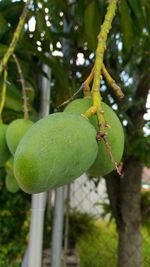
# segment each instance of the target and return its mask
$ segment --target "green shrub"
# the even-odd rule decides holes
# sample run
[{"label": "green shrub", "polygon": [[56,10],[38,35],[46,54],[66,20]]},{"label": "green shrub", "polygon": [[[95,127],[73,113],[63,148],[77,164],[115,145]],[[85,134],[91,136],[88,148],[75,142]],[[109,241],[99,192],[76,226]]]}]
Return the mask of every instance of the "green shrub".
[{"label": "green shrub", "polygon": [[99,223],[91,233],[87,233],[85,236],[81,237],[77,245],[77,249],[79,254],[81,263],[81,267],[111,267],[116,267],[117,257],[117,252],[116,254],[117,248],[117,235],[115,231],[115,227],[113,224],[109,225],[103,224],[104,223]]},{"label": "green shrub", "polygon": [[150,230],[148,229],[146,228],[148,227],[144,227],[142,230],[143,242],[143,253],[144,267],[149,267],[150,265]]},{"label": "green shrub", "polygon": [[19,267],[22,260],[22,257],[26,248],[28,240],[29,226],[30,202],[30,197],[26,194],[20,191],[15,194],[8,192],[5,185],[5,171],[1,167],[0,172],[0,228],[1,232],[0,235],[0,267]]},{"label": "green shrub", "polygon": [[80,238],[80,237],[84,237],[87,233],[93,232],[94,228],[95,230],[94,220],[92,216],[86,213],[82,213],[78,211],[75,209],[73,209],[70,214],[69,217],[69,247],[74,248],[77,242]]},{"label": "green shrub", "polygon": [[[118,239],[117,234],[115,228],[115,224],[112,223],[108,225],[105,223],[98,223],[100,224],[96,224],[96,228],[91,232],[81,237],[80,238],[77,244],[77,248],[80,258],[80,267],[116,267],[117,265],[117,253]],[[149,267],[150,265],[150,236],[149,232],[146,227],[142,229],[143,241],[143,257],[144,263],[143,267]]]}]

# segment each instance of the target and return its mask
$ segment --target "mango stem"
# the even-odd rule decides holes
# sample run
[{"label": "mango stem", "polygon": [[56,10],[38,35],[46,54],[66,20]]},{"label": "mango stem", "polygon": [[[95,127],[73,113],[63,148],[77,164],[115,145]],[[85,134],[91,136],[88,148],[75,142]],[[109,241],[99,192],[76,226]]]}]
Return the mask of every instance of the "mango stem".
[{"label": "mango stem", "polygon": [[[90,117],[94,114],[98,114],[97,115],[99,130],[97,134],[97,141],[103,140],[111,160],[115,167],[118,173],[120,174],[117,164],[112,154],[111,146],[109,144],[107,136],[106,128],[108,127],[107,123],[105,119],[104,112],[102,108],[102,102],[101,104],[102,99],[100,91],[100,85],[102,77],[101,75],[103,70],[104,70],[106,75],[106,73],[105,68],[103,62],[104,54],[106,47],[106,43],[109,31],[111,29],[111,25],[116,12],[117,4],[118,0],[110,0],[109,3],[105,17],[103,24],[102,24],[100,32],[98,36],[98,43],[96,51],[96,56],[95,63],[90,75],[88,76],[89,80],[93,79],[92,92],[93,106],[88,109],[84,114],[84,116],[89,118]],[[107,72],[107,76],[108,78],[108,74]]]},{"label": "mango stem", "polygon": [[83,84],[83,88],[84,98],[88,98],[91,97],[90,87],[90,83],[92,82],[94,75],[94,67],[93,67],[89,75],[86,79]]},{"label": "mango stem", "polygon": [[108,83],[113,90],[116,96],[120,99],[121,99],[125,96],[124,95],[121,89],[117,84],[115,81],[108,72],[104,64],[103,63],[102,73]]},{"label": "mango stem", "polygon": [[8,73],[6,67],[4,70],[4,75],[2,89],[1,99],[0,106],[0,123],[2,123],[3,122],[2,117],[2,112],[5,104],[6,98],[6,93],[7,83],[7,79]]}]

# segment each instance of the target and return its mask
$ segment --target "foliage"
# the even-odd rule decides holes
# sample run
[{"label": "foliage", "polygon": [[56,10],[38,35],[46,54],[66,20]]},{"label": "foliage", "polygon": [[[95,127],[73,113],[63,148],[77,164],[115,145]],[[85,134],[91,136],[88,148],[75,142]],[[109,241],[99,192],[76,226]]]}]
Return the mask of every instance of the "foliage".
[{"label": "foliage", "polygon": [[74,248],[76,244],[80,238],[81,237],[85,235],[87,234],[85,233],[90,233],[95,227],[94,225],[92,216],[88,215],[90,214],[80,212],[75,209],[73,209],[70,214],[69,217],[69,247]]},{"label": "foliage", "polygon": [[143,243],[143,253],[144,263],[144,267],[149,267],[150,259],[149,249],[150,245],[150,233],[148,228],[143,227],[142,231]]},{"label": "foliage", "polygon": [[109,225],[109,226],[104,223],[98,222],[95,229],[90,233],[87,232],[87,234],[80,238],[77,247],[80,257],[81,263],[81,267],[100,267],[98,266],[104,267],[111,266],[109,267],[114,267],[116,266],[117,254],[117,235],[115,231],[115,226],[113,225]]},{"label": "foliage", "polygon": [[145,191],[147,192],[142,192],[141,197],[141,205],[142,221],[143,225],[146,227],[150,234],[150,191]]},{"label": "foliage", "polygon": [[5,173],[4,170],[0,169],[1,176],[0,179],[0,222],[1,235],[0,236],[0,265],[5,267],[7,266],[14,267],[18,267],[22,259],[28,241],[29,223],[29,213],[30,199],[28,195],[26,195],[20,191],[18,193],[14,194],[8,192],[5,186],[5,181],[4,177]]},{"label": "foliage", "polygon": [[[105,267],[114,267],[116,266],[117,256],[117,241],[118,239],[114,224],[112,223],[108,225],[106,222],[97,222],[96,224],[96,228],[93,229],[90,233],[88,232],[83,236],[79,238],[77,245],[77,249],[80,257],[81,263],[81,267],[100,267],[98,266]],[[143,234],[143,249],[144,267],[148,267],[149,266],[150,258],[149,252],[150,240],[150,236],[147,230],[148,229],[143,228],[142,232]]]}]

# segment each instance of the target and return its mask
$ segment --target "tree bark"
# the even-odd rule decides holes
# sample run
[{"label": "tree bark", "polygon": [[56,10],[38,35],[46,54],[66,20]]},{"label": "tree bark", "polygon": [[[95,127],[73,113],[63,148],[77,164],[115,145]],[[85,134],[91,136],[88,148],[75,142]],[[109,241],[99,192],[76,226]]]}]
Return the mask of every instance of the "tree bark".
[{"label": "tree bark", "polygon": [[122,178],[120,196],[121,220],[122,220],[118,228],[119,235],[118,256],[118,267],[142,267],[142,247],[141,224],[140,201],[141,174],[142,172],[142,165],[139,160],[133,157],[129,159],[124,169],[125,173],[123,180]]},{"label": "tree bark", "polygon": [[109,175],[106,179],[107,189],[112,209],[113,214],[115,218],[117,226],[119,240],[118,243],[118,267],[141,267],[143,262],[142,257],[142,247],[141,224],[140,199],[140,191],[141,181],[142,165],[139,160],[132,156],[126,163],[124,170],[124,178],[119,177],[115,172],[113,175]]}]

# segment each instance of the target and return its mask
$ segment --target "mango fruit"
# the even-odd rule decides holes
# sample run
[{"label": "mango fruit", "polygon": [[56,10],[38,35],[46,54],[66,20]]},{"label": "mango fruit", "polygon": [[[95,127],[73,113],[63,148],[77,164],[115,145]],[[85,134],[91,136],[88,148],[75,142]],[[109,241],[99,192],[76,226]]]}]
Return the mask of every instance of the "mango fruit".
[{"label": "mango fruit", "polygon": [[96,129],[89,123],[87,119],[77,115],[61,112],[49,115],[35,123],[24,136],[20,142],[17,148],[14,159],[14,173],[20,187],[27,193],[38,193],[50,190],[48,189],[59,187],[64,185],[70,183],[81,175],[92,165],[96,158],[98,150],[98,147],[96,139]]},{"label": "mango fruit", "polygon": [[7,130],[6,135],[7,144],[12,155],[14,155],[17,147],[20,141],[24,135],[33,124],[33,122],[29,120],[23,119],[16,119],[9,125]]},{"label": "mango fruit", "polygon": [[13,173],[7,173],[5,182],[7,190],[12,193],[14,193],[18,192],[19,188],[17,181],[14,176]]},{"label": "mango fruit", "polygon": [[19,189],[18,183],[17,182],[14,176],[13,167],[13,157],[11,157],[5,164],[6,175],[5,182],[6,187],[8,191],[12,193],[16,193]]},{"label": "mango fruit", "polygon": [[[110,144],[113,156],[116,162],[119,163],[122,157],[122,156],[124,149],[124,134],[122,125],[118,117],[114,111],[108,105],[103,102],[102,103],[102,107],[106,121],[110,127],[111,128],[107,128],[107,135],[109,144]],[[104,176],[114,170],[115,168],[114,164],[111,161],[107,150],[103,140],[102,140],[100,141],[99,142],[99,148],[97,156],[95,161],[92,165],[87,172],[90,175],[95,177],[100,176]],[[88,109],[92,106],[92,99],[78,99],[73,101],[66,107],[64,111],[68,113],[77,114],[77,115],[82,114]],[[96,114],[89,119],[89,120],[98,132],[98,126]]]},{"label": "mango fruit", "polygon": [[6,133],[8,126],[8,125],[1,123],[0,124],[0,166],[1,168],[4,164],[9,158],[11,154],[10,154],[6,141]]}]

